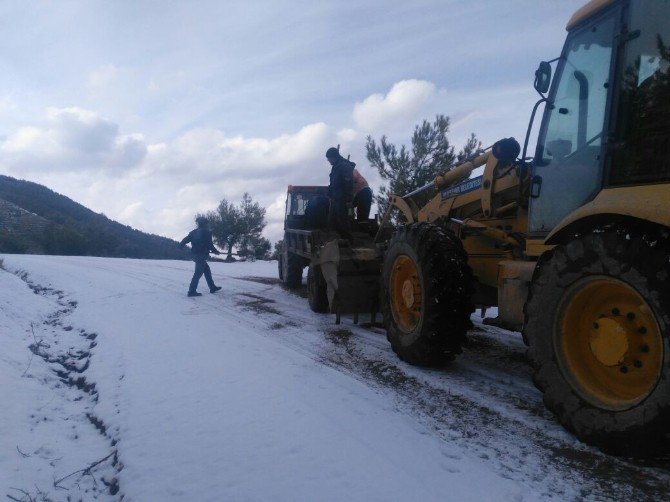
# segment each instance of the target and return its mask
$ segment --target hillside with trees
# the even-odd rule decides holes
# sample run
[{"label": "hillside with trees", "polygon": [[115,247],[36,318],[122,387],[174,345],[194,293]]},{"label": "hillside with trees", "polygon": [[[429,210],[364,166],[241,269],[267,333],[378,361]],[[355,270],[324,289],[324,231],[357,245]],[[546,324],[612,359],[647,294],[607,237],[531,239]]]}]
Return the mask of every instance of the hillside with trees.
[{"label": "hillside with trees", "polygon": [[82,205],[39,184],[0,175],[0,200],[5,201],[0,206],[0,253],[23,253],[159,259],[189,259],[188,252],[178,249],[176,241],[164,237],[145,233],[114,221],[89,209]]}]

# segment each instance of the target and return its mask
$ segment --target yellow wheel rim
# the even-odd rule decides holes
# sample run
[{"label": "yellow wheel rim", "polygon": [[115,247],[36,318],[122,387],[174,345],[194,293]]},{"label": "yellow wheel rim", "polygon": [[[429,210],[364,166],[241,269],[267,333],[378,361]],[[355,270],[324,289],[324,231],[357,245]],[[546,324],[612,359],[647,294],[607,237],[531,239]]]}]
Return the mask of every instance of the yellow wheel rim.
[{"label": "yellow wheel rim", "polygon": [[390,279],[389,290],[391,310],[396,323],[403,331],[408,333],[413,331],[417,326],[421,319],[422,290],[418,274],[418,270],[414,261],[408,255],[398,255],[394,261]]},{"label": "yellow wheel rim", "polygon": [[639,293],[626,283],[608,277],[594,276],[582,280],[569,288],[559,309],[559,332],[554,342],[560,364],[567,379],[582,397],[595,406],[616,411],[628,409],[645,399],[655,387],[660,377],[663,360],[663,343],[660,329],[652,310]]}]

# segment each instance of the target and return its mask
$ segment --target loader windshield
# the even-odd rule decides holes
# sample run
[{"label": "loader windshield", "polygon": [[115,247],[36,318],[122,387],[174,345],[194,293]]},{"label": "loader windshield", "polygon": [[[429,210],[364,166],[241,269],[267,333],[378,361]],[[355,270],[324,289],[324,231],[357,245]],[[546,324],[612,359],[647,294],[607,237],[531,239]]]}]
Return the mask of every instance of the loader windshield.
[{"label": "loader windshield", "polygon": [[610,184],[615,185],[670,181],[670,65],[670,1],[661,2],[654,0],[639,0],[631,2],[629,28],[632,38],[625,46],[622,69],[619,78],[621,86],[616,106],[618,111],[613,146],[609,160]]}]

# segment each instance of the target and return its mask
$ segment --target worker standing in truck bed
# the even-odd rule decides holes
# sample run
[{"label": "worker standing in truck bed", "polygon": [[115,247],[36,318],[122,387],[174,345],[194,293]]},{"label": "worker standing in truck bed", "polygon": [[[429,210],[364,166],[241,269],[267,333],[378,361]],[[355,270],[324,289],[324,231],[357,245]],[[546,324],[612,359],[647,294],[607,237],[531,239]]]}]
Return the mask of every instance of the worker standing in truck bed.
[{"label": "worker standing in truck bed", "polygon": [[353,198],[353,171],[355,167],[354,163],[342,157],[337,148],[331,147],[326,151],[326,157],[331,166],[329,192],[330,199],[329,226],[338,232],[342,238],[352,240],[352,236],[350,232],[350,224],[349,209],[351,206]]}]

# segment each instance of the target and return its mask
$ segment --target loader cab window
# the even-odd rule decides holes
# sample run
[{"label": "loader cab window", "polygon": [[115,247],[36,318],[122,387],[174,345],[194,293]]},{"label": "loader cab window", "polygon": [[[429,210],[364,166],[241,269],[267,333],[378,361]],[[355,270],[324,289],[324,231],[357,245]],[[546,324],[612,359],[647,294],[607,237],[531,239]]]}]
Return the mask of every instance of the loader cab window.
[{"label": "loader cab window", "polygon": [[616,103],[616,123],[608,161],[609,171],[609,184],[614,185],[635,184],[670,181],[670,1],[660,2],[656,0],[637,0],[630,5],[630,17],[628,30],[631,35],[624,47],[623,62],[619,76],[620,87]]},{"label": "loader cab window", "polygon": [[602,175],[601,148],[604,140],[605,118],[608,107],[615,29],[617,22],[616,12],[610,11],[589,24],[569,33],[557,70],[557,75],[551,91],[537,147],[534,165],[534,175],[541,183],[541,188],[531,200],[530,219],[530,232],[547,233],[566,216],[592,198],[602,185]]}]

